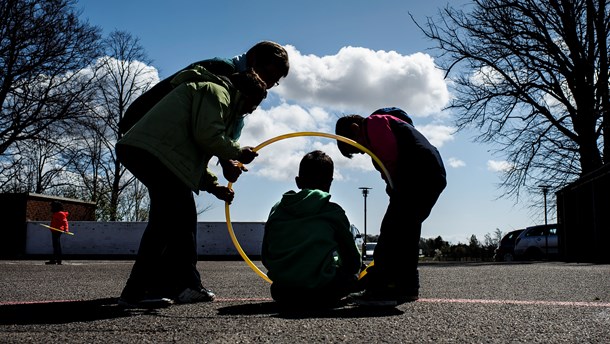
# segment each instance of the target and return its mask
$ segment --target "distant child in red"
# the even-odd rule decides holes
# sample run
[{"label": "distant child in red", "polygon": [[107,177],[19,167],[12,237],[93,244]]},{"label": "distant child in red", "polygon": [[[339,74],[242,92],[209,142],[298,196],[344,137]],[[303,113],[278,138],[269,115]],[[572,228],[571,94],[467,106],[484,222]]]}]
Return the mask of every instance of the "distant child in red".
[{"label": "distant child in red", "polygon": [[[67,218],[69,213],[65,211],[62,203],[57,201],[52,201],[51,206],[52,218],[50,226],[54,228],[65,232],[69,232],[69,224]],[[62,234],[61,232],[55,230],[51,230],[53,250],[53,259],[52,259],[44,264],[51,265],[62,265],[62,252],[60,239]]]}]

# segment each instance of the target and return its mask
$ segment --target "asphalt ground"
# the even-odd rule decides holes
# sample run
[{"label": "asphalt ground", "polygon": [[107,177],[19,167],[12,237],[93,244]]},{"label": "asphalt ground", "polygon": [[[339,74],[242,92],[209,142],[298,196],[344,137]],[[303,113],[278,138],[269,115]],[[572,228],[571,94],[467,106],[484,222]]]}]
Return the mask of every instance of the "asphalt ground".
[{"label": "asphalt ground", "polygon": [[66,261],[62,266],[46,266],[43,261],[23,260],[0,260],[0,343],[343,343],[610,343],[610,265],[601,265],[555,262],[505,263],[420,263],[421,289],[419,301],[388,309],[370,309],[347,305],[336,309],[312,311],[294,311],[281,309],[270,299],[269,285],[243,261],[199,261],[198,267],[204,279],[204,284],[217,294],[217,300],[211,303],[177,305],[157,310],[123,310],[115,304],[132,266],[133,261],[98,261],[92,260]]}]

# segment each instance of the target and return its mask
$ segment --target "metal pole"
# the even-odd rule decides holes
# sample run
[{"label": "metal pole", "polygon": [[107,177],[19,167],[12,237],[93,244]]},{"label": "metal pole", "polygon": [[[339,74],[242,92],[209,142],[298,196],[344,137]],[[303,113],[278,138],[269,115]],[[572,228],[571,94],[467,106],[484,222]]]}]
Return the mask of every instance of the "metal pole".
[{"label": "metal pole", "polygon": [[367,234],[367,197],[371,188],[367,187],[362,187],[358,188],[361,189],[364,200],[364,229],[363,250],[363,256],[366,256],[366,252]]},{"label": "metal pole", "polygon": [[545,188],[544,190],[543,188],[544,202],[544,207],[545,211],[544,215],[545,221],[545,225],[548,225],[547,216],[547,191],[549,191]]},{"label": "metal pole", "polygon": [[545,185],[539,185],[538,187],[542,189],[544,202],[544,213],[545,225],[548,225],[547,214],[547,194],[550,187],[551,186]]},{"label": "metal pole", "polygon": [[[544,203],[544,214],[545,226],[548,225],[547,214],[547,194],[550,187],[551,186],[545,185],[539,185],[538,187],[542,188]],[[549,232],[548,228],[545,228],[545,256],[548,260],[548,238]]]}]

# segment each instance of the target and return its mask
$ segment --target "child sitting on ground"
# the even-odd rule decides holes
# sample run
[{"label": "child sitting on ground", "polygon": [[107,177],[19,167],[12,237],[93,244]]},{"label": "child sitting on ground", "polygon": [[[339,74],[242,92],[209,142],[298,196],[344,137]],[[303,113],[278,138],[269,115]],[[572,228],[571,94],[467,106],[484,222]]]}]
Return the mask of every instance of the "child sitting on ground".
[{"label": "child sitting on ground", "polygon": [[268,277],[274,282],[271,286],[271,295],[275,301],[294,306],[334,306],[342,298],[355,290],[357,281],[357,274],[361,265],[361,257],[350,231],[350,223],[343,209],[337,204],[330,201],[329,190],[332,182],[334,165],[332,159],[322,151],[316,150],[305,155],[300,163],[298,175],[295,179],[299,192],[289,191],[284,194],[280,202],[273,206],[266,224],[262,247],[262,263],[268,270]]}]

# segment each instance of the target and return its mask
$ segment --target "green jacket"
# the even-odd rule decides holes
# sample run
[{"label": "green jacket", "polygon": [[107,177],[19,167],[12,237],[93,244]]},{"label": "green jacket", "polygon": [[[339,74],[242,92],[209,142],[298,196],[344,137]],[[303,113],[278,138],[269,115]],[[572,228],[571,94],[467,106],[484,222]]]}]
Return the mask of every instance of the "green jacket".
[{"label": "green jacket", "polygon": [[235,132],[241,130],[239,123],[243,116],[240,112],[241,102],[241,95],[228,81],[208,72],[204,67],[196,67],[181,72],[171,80],[176,87],[152,108],[146,115],[133,126],[117,144],[134,146],[146,150],[154,155],[189,187],[194,191],[209,190],[212,185],[217,184],[217,178],[207,168],[207,164],[213,155],[223,159],[238,159],[240,152],[240,145],[231,138],[240,136]]},{"label": "green jacket", "polygon": [[280,202],[273,206],[265,226],[261,255],[262,262],[268,271],[268,276],[274,283],[286,287],[311,288],[323,287],[334,278],[338,267],[342,268],[346,273],[355,274],[360,270],[361,258],[350,230],[350,224],[343,209],[337,204],[330,201],[331,194],[318,190],[303,189],[299,192],[290,191],[284,194]]},{"label": "green jacket", "polygon": [[171,81],[181,72],[190,69],[201,67],[216,75],[221,75],[227,77],[236,72],[244,72],[247,68],[245,54],[229,59],[216,58],[199,61],[194,63],[174,74],[160,81],[135,99],[128,107],[118,124],[119,131],[123,134],[127,132],[138,121],[158,102],[173,90],[174,86]]}]

